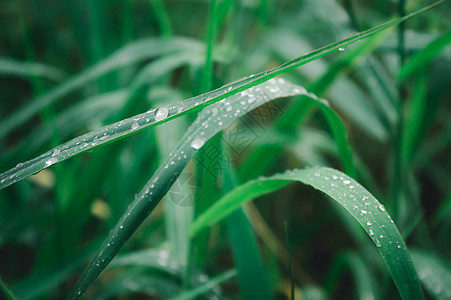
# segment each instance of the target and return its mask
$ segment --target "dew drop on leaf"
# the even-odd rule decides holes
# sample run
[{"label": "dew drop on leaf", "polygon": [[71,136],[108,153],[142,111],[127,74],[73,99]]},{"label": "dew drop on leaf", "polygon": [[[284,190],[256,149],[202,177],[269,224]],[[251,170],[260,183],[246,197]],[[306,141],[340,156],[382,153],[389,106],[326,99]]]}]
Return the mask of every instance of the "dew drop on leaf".
[{"label": "dew drop on leaf", "polygon": [[155,114],[155,119],[156,121],[160,121],[164,119],[168,116],[169,111],[166,107],[162,107],[158,109]]},{"label": "dew drop on leaf", "polygon": [[380,241],[376,238],[375,241],[376,246],[380,248],[382,246]]},{"label": "dew drop on leaf", "polygon": [[59,161],[58,158],[54,157],[51,158],[50,157],[47,161],[46,159],[45,166],[46,167],[50,166],[58,162]]},{"label": "dew drop on leaf", "polygon": [[60,149],[56,148],[52,151],[52,156],[54,156],[58,155],[61,151]]},{"label": "dew drop on leaf", "polygon": [[203,145],[205,141],[203,139],[199,138],[194,138],[191,143],[191,147],[195,149],[200,149]]}]

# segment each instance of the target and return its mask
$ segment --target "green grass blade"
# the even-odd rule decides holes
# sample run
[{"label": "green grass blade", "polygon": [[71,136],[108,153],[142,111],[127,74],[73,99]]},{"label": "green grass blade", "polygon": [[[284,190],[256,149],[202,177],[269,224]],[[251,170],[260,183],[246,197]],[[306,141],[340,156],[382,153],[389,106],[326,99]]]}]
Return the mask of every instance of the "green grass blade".
[{"label": "green grass blade", "polygon": [[206,50],[204,70],[203,69],[201,88],[202,92],[205,92],[211,90],[213,85],[213,59],[212,59],[215,36],[217,24],[217,18],[218,10],[216,0],[211,0],[210,3],[209,25],[208,30],[208,36],[206,46]]},{"label": "green grass blade", "polygon": [[23,107],[0,122],[0,138],[3,138],[13,130],[24,123],[47,106],[53,104],[78,88],[112,71],[139,61],[186,48],[197,48],[201,49],[202,44],[194,40],[180,37],[167,40],[159,38],[140,40],[124,47],[85,71],[69,79],[43,95],[36,98],[28,105]]},{"label": "green grass blade", "polygon": [[255,235],[252,230],[251,226],[242,209],[239,208],[227,217],[227,227],[235,264],[237,268],[241,291],[241,298],[249,300],[254,299],[270,300],[274,299],[271,291],[271,287],[259,251]]},{"label": "green grass blade", "polygon": [[[164,202],[165,228],[167,239],[170,249],[170,254],[184,267],[188,264],[190,243],[189,235],[187,233],[188,228],[192,222],[194,208],[188,204],[193,204],[195,199],[189,198],[191,195],[190,191],[191,187],[187,184],[182,184],[189,181],[189,174],[182,173],[178,178],[178,181],[169,192]],[[163,127],[157,128],[157,136],[159,139],[159,151],[164,158],[164,153],[168,153],[177,146],[178,141],[182,138],[186,120],[182,119],[178,119],[173,122]],[[187,204],[176,202],[181,199],[188,202]]]},{"label": "green grass blade", "polygon": [[[83,100],[65,110],[60,112],[56,118],[55,123],[58,130],[59,137],[64,140],[74,135],[78,131],[83,129],[89,122],[94,120],[100,122],[104,120],[121,108],[126,99],[127,94],[127,90],[119,90],[111,92],[100,94]],[[47,147],[51,140],[52,134],[53,124],[49,123],[42,123],[30,132],[28,136],[25,136],[18,142],[11,147],[5,150],[0,159],[0,165],[6,166],[11,162],[24,160],[28,158],[33,158],[32,154],[47,150]]]},{"label": "green grass blade", "polygon": [[217,286],[226,281],[229,280],[237,275],[237,271],[233,269],[223,273],[192,289],[187,291],[182,292],[178,295],[174,297],[168,298],[171,300],[182,300],[196,299],[212,289],[212,287]]},{"label": "green grass blade", "polygon": [[344,169],[347,174],[353,178],[357,178],[357,171],[354,164],[352,157],[352,153],[348,142],[346,130],[343,123],[335,112],[326,104],[318,101],[317,103],[326,118],[335,139],[339,152],[340,159],[343,165]]},{"label": "green grass blade", "polygon": [[191,234],[195,234],[207,226],[211,226],[230,214],[244,203],[256,197],[279,189],[292,181],[299,181],[323,192],[341,205],[353,216],[372,239],[382,256],[403,299],[423,299],[422,291],[407,248],[397,228],[383,206],[364,187],[348,176],[336,170],[325,168],[314,168],[302,170],[295,170],[248,182],[226,195],[207,211],[196,219],[191,228]]},{"label": "green grass blade", "polygon": [[[404,21],[447,0],[442,0],[408,15],[382,24],[337,42],[328,45],[285,63],[278,67],[229,84],[208,93],[153,110],[135,116],[104,127],[76,138],[29,161],[20,164],[16,167],[0,175],[0,189],[10,185],[54,164],[104,144],[110,143],[149,127],[168,121],[194,111],[266,81],[278,75],[289,71],[344,47]],[[26,121],[36,112],[55,101],[69,92],[103,73],[106,69],[110,70],[111,66],[124,65],[145,54],[139,52],[134,56],[124,55],[122,51],[114,55],[101,64],[87,71],[45,95],[35,101],[28,107],[9,117],[0,124],[0,138],[11,130]],[[179,49],[180,45],[173,45],[169,44],[168,49]],[[149,57],[147,44],[145,50],[139,48]],[[156,119],[154,114],[158,114]]]},{"label": "green grass blade", "polygon": [[340,278],[345,270],[348,269],[352,275],[357,290],[356,294],[358,299],[364,299],[373,300],[379,298],[373,285],[375,281],[370,271],[363,258],[358,253],[352,252],[345,252],[339,254],[334,263],[331,269],[330,275],[328,276],[326,286],[330,295],[334,289],[335,290],[340,282]]},{"label": "green grass blade", "polygon": [[451,271],[438,257],[431,253],[429,253],[419,250],[412,250],[412,258],[419,277],[428,293],[435,299],[442,300],[451,299]]},{"label": "green grass blade", "polygon": [[18,61],[8,58],[4,57],[0,57],[0,77],[7,76],[13,76],[26,78],[33,77],[40,77],[54,81],[58,81],[62,80],[65,76],[64,72],[52,66],[40,63],[34,62],[26,62]]},{"label": "green grass blade", "polygon": [[2,299],[9,300],[16,300],[16,298],[13,294],[6,286],[2,280],[0,278],[0,295]]},{"label": "green grass blade", "polygon": [[180,287],[175,279],[161,276],[161,273],[153,273],[146,270],[136,271],[138,270],[128,270],[125,276],[123,275],[112,280],[105,286],[101,288],[91,297],[89,299],[97,300],[112,299],[131,299],[135,298],[144,299],[166,299],[180,292]]},{"label": "green grass blade", "polygon": [[[227,221],[227,230],[235,263],[238,273],[238,277],[240,285],[240,298],[252,300],[250,299],[272,300],[274,299],[271,285],[260,254],[256,238],[251,226],[243,210],[240,208],[228,216]],[[223,164],[222,168],[224,169],[223,175],[224,181],[222,194],[232,191],[236,186],[236,178],[232,168]]]},{"label": "green grass blade", "polygon": [[261,105],[276,98],[292,96],[306,93],[304,88],[294,85],[282,79],[274,79],[236,95],[230,97],[221,102],[211,106],[202,112],[188,130],[175,149],[158,169],[136,198],[110,233],[106,240],[86,269],[72,291],[69,299],[78,299],[87,289],[138,227],[152,211],[173,184],[183,169],[199,148],[222,129],[244,114]]},{"label": "green grass blade", "polygon": [[165,7],[164,1],[160,0],[153,0],[155,1],[151,1],[152,7],[159,24],[160,28],[159,27],[162,36],[166,37],[170,37],[171,36],[173,31],[172,30],[171,22],[169,16]]},{"label": "green grass blade", "polygon": [[157,249],[153,248],[153,249],[144,250],[131,252],[126,254],[116,256],[109,266],[109,268],[112,268],[124,266],[143,266],[148,267],[159,270],[171,275],[181,275],[181,271],[179,262],[176,257],[172,257],[169,251],[162,249]]},{"label": "green grass blade", "polygon": [[436,58],[439,53],[446,47],[451,43],[451,31],[448,31],[447,33],[439,37],[417,53],[405,64],[399,72],[398,77],[399,81],[405,81],[407,78],[430,62],[432,59]]}]

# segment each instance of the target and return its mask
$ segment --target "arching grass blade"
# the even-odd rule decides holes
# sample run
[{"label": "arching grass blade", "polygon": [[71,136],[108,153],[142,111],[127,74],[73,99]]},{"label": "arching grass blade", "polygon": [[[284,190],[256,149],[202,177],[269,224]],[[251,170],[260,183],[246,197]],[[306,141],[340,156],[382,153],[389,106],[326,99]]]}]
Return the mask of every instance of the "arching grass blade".
[{"label": "arching grass blade", "polygon": [[350,177],[336,170],[318,167],[310,169],[289,171],[269,177],[254,180],[240,186],[226,195],[203,214],[197,218],[191,228],[191,233],[195,234],[204,228],[213,225],[230,214],[244,203],[262,195],[275,191],[292,182],[298,181],[311,186],[326,194],[345,208],[360,224],[376,245],[385,262],[398,289],[402,299],[423,299],[422,291],[406,245],[396,226],[382,204],[362,186]]}]

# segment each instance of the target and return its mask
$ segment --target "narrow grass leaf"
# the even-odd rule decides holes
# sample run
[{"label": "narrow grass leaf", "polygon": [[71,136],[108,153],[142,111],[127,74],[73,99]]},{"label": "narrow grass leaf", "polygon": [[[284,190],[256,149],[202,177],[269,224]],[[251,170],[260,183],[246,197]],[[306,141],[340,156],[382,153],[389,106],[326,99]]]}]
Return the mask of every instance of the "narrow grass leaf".
[{"label": "narrow grass leaf", "polygon": [[9,300],[16,300],[16,298],[13,294],[6,286],[4,282],[0,279],[0,295],[2,299]]},{"label": "narrow grass leaf", "polygon": [[108,299],[127,298],[126,295],[130,298],[148,299],[149,298],[166,299],[171,296],[180,292],[180,285],[175,279],[161,276],[161,273],[153,273],[148,270],[140,271],[129,270],[126,274],[126,276],[123,275],[113,280],[103,287],[91,297],[88,299],[96,299],[101,300]]},{"label": "narrow grass leaf", "polygon": [[317,104],[326,118],[330,128],[332,132],[337,146],[339,155],[345,171],[347,174],[353,178],[357,178],[357,171],[354,164],[350,147],[348,142],[346,130],[343,123],[335,112],[330,108],[328,104],[320,101],[317,102]]},{"label": "narrow grass leaf", "polygon": [[194,288],[193,289],[181,292],[180,294],[174,297],[168,298],[171,300],[183,300],[196,299],[212,289],[213,287],[218,286],[222,283],[229,280],[237,275],[237,270],[233,269],[217,276]]},{"label": "narrow grass leaf", "polygon": [[[104,144],[110,143],[151,126],[165,122],[199,109],[268,80],[278,75],[292,70],[302,65],[317,59],[348,45],[356,42],[383,30],[400,23],[445,1],[442,0],[401,18],[392,20],[337,42],[328,45],[302,56],[287,62],[278,67],[229,84],[211,92],[137,115],[107,126],[95,131],[83,135],[65,143],[60,146],[49,151],[36,158],[20,164],[16,167],[0,175],[0,189],[10,185],[61,161]],[[141,50],[142,44],[135,45],[139,50],[136,55],[131,56],[129,49],[125,54],[120,51],[100,64],[44,95],[25,108],[0,123],[0,137],[2,137],[13,129],[27,120],[35,113],[44,107],[54,102],[74,89],[86,83],[113,68],[125,65],[136,59],[145,56],[142,52],[146,53],[145,57],[149,57],[148,45]],[[161,50],[158,53],[166,52],[174,48],[179,49],[180,45],[176,43],[175,45],[167,45],[167,49],[160,45],[153,47]],[[156,56],[158,52],[150,52]]]},{"label": "narrow grass leaf", "polygon": [[171,275],[181,275],[180,265],[176,257],[172,257],[169,251],[162,249],[151,248],[153,249],[137,251],[117,256],[113,260],[109,266],[111,268],[123,266],[144,266],[148,267],[162,271]]},{"label": "narrow grass leaf", "polygon": [[[56,116],[55,124],[58,129],[58,133],[61,139],[67,139],[77,131],[85,128],[87,124],[97,123],[99,124],[109,116],[117,111],[123,105],[127,95],[127,90],[120,90],[112,92],[105,93],[90,97],[63,111]],[[18,161],[33,157],[32,154],[47,150],[46,147],[51,143],[53,123],[46,122],[41,124],[30,132],[28,136],[24,136],[20,141],[5,151],[0,159],[0,165],[6,165],[10,162]]]},{"label": "narrow grass leaf", "polygon": [[451,31],[448,31],[447,33],[439,37],[417,53],[402,67],[398,74],[398,78],[400,81],[404,81],[410,76],[421,68],[427,64],[439,54],[443,49],[451,44]]},{"label": "narrow grass leaf", "polygon": [[[181,266],[185,267],[188,262],[189,256],[190,240],[187,232],[189,227],[192,222],[193,218],[195,195],[191,194],[191,186],[187,183],[190,179],[190,174],[182,173],[166,196],[164,204],[165,226],[165,230],[170,249],[170,255],[176,259]],[[186,120],[184,119],[178,119],[165,126],[157,128],[156,134],[157,134],[159,150],[163,157],[172,150],[183,136]]]},{"label": "narrow grass leaf", "polygon": [[18,61],[8,58],[4,57],[0,57],[0,77],[4,77],[11,76],[27,78],[32,77],[40,77],[54,81],[58,81],[62,80],[65,76],[64,72],[60,70],[55,67],[40,63],[34,62],[26,62]]},{"label": "narrow grass leaf", "polygon": [[207,226],[211,226],[230,214],[244,203],[255,197],[277,190],[289,183],[295,181],[299,181],[321,191],[326,194],[345,208],[360,224],[373,241],[381,254],[403,299],[423,299],[422,291],[407,248],[397,228],[383,206],[364,187],[348,176],[336,170],[318,167],[310,169],[289,171],[269,177],[251,181],[237,188],[226,195],[203,214],[197,218],[191,228],[191,234],[195,234]]},{"label": "narrow grass leaf", "polygon": [[0,123],[0,139],[8,134],[13,130],[27,121],[33,116],[40,112],[43,108],[56,102],[75,90],[88,83],[110,72],[120,68],[137,62],[164,54],[188,48],[202,48],[202,44],[196,40],[178,37],[168,40],[157,38],[146,39],[135,42],[124,47],[85,71],[69,79],[41,96],[34,99],[27,105],[23,107],[4,119]]},{"label": "narrow grass leaf", "polygon": [[440,300],[444,300],[451,299],[451,272],[449,268],[446,268],[447,264],[445,264],[437,257],[433,254],[420,250],[411,250],[412,258],[419,277],[428,293],[435,299]]},{"label": "narrow grass leaf", "polygon": [[374,286],[373,283],[376,282],[364,260],[358,253],[352,252],[345,252],[338,255],[331,269],[330,274],[327,279],[327,283],[325,284],[330,294],[336,289],[344,272],[348,269],[353,277],[357,292],[356,293],[356,298],[370,300],[379,299]]}]

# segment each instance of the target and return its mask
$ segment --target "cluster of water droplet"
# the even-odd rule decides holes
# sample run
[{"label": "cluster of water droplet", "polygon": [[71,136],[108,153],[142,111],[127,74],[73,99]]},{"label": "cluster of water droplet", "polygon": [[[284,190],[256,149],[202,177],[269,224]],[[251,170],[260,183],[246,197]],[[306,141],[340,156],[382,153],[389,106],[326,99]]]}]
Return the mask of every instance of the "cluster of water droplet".
[{"label": "cluster of water droplet", "polygon": [[[352,179],[338,172],[332,175],[324,173],[318,168],[313,171],[313,177],[319,178],[314,180],[321,186],[323,191],[338,198],[340,203],[352,214],[357,216],[359,221],[369,234],[378,248],[382,246],[381,240],[382,241],[386,239],[389,231],[386,229],[384,224],[380,224],[380,220],[387,218],[391,224],[393,221],[388,214],[383,204],[380,203],[358,183]],[[401,248],[400,244],[396,241],[396,248]],[[387,244],[393,244],[393,241],[387,240]],[[379,225],[375,226],[377,222]]]},{"label": "cluster of water droplet", "polygon": [[[250,76],[246,82],[238,81],[225,87],[200,96],[175,103],[171,106],[154,109],[138,115],[101,128],[100,130],[83,135],[68,142],[59,147],[2,174],[0,178],[0,185],[9,185],[30,175],[40,170],[51,166],[69,157],[91,149],[106,142],[116,139],[146,126],[163,120],[171,116],[182,112],[196,105],[200,105],[212,99],[225,94],[253,80],[255,76]],[[219,130],[214,130],[207,134],[205,130],[209,127],[222,129],[238,117],[267,101],[277,98],[303,94],[317,99],[315,95],[307,93],[303,87],[297,86],[280,79],[271,79],[271,80],[229,97],[208,107],[198,120],[202,123],[200,127],[193,125],[198,134],[190,140],[191,149],[197,150],[213,135]],[[186,154],[178,157],[178,161],[186,158]]]}]

